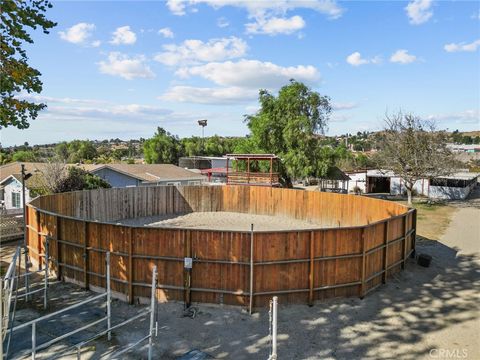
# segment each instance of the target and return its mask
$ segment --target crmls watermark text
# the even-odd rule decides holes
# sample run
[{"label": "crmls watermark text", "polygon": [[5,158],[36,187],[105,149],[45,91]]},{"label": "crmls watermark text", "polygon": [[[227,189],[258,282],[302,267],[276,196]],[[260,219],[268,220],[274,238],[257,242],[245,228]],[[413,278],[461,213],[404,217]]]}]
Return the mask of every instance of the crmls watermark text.
[{"label": "crmls watermark text", "polygon": [[434,348],[429,351],[429,356],[434,359],[467,359],[468,357],[468,350],[466,349],[444,349],[440,348],[438,349]]}]

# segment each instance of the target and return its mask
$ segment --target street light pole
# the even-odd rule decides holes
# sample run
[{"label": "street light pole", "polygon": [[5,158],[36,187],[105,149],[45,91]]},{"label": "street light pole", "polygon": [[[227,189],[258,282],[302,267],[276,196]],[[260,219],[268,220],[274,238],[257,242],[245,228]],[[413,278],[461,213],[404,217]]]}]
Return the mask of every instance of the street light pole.
[{"label": "street light pole", "polygon": [[207,120],[205,119],[201,119],[203,120],[198,120],[198,124],[202,127],[202,143],[201,149],[202,155],[204,152],[204,129],[207,125]]}]

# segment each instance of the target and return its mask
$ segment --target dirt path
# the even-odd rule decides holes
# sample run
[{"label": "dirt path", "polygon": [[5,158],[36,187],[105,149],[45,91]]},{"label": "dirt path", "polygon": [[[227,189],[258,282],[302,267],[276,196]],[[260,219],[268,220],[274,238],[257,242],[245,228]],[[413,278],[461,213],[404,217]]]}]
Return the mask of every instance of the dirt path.
[{"label": "dirt path", "polygon": [[451,204],[458,209],[454,214],[449,227],[441,239],[442,243],[459,251],[460,254],[475,254],[480,255],[480,186],[474,191],[467,202],[455,202]]}]

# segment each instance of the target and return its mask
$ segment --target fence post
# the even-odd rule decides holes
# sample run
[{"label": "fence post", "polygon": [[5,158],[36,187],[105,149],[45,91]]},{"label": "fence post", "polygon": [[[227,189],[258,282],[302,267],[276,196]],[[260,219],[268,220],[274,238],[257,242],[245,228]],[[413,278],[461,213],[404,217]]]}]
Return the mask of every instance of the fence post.
[{"label": "fence post", "polygon": [[254,280],[253,282],[254,270],[254,226],[255,225],[251,224],[250,239],[250,269],[249,290],[249,312],[250,316],[252,314],[253,302],[253,295],[254,297],[253,288]]},{"label": "fence post", "polygon": [[36,322],[32,323],[32,355],[32,360],[35,360],[36,358]]},{"label": "fence post", "polygon": [[184,244],[184,250],[185,258],[191,258],[192,262],[191,267],[186,267],[184,263],[184,286],[185,292],[184,290],[185,309],[189,308],[191,304],[191,287],[193,266],[192,243],[192,233],[190,230],[186,230],[185,235],[186,236]]},{"label": "fence post", "polygon": [[129,234],[128,255],[128,299],[130,304],[134,304],[133,283],[133,261],[132,257],[133,253],[133,242],[134,238],[133,233],[134,230],[131,226],[129,229]]},{"label": "fence post", "polygon": [[415,256],[416,242],[416,235],[417,217],[417,209],[414,209],[413,215],[412,226],[413,231],[412,236],[412,256]]},{"label": "fence post", "polygon": [[151,295],[150,318],[150,332],[149,336],[148,353],[148,360],[152,360],[153,346],[153,339],[154,323],[154,319],[156,303],[156,292],[157,272],[157,268],[156,264],[153,268],[152,275]]},{"label": "fence post", "polygon": [[388,238],[389,226],[389,222],[388,220],[383,224],[385,224],[384,233],[384,239],[383,260],[383,269],[384,271],[382,275],[382,282],[385,284],[387,282],[388,270]]},{"label": "fence post", "polygon": [[402,245],[402,256],[401,269],[405,269],[406,255],[406,251],[407,247],[406,245],[407,239],[408,215],[408,211],[407,214],[403,217],[404,221],[403,220],[404,227],[404,231]]},{"label": "fence post", "polygon": [[44,286],[44,309],[47,309],[47,305],[48,287],[49,267],[49,237],[46,237],[45,242],[45,267]]},{"label": "fence post", "polygon": [[85,290],[89,290],[89,275],[88,277],[89,261],[88,248],[89,244],[88,227],[88,223],[85,219],[84,222],[84,251],[83,255],[84,259],[84,284]]},{"label": "fence post", "polygon": [[313,297],[314,277],[314,233],[315,232],[311,231],[310,236],[310,253],[309,274],[309,297],[308,302],[309,306],[313,306]]},{"label": "fence post", "polygon": [[4,360],[3,359],[3,341],[4,335],[3,337],[4,317],[4,298],[3,291],[4,281],[2,277],[0,277],[0,359]]},{"label": "fence post", "polygon": [[366,245],[365,232],[365,228],[362,228],[361,232],[361,236],[362,256],[362,264],[361,279],[360,298],[363,299],[365,295],[366,281],[365,283],[366,273]]},{"label": "fence post", "polygon": [[110,277],[110,252],[106,252],[106,277],[107,299],[107,329],[108,331],[107,336],[109,342],[111,339],[111,330],[110,332],[111,324],[111,298]]},{"label": "fence post", "polygon": [[42,260],[41,256],[42,248],[41,250],[42,245],[41,236],[41,217],[40,219],[41,214],[39,210],[36,211],[37,215],[37,245],[38,265],[38,270],[41,270],[42,268]]},{"label": "fence post", "polygon": [[278,306],[278,297],[274,295],[272,302],[272,347],[270,359],[272,360],[276,360],[277,358],[277,328]]},{"label": "fence post", "polygon": [[[28,246],[25,245],[24,248],[25,271],[25,273],[24,279],[26,295],[25,296],[25,302],[28,302],[29,298],[29,274],[28,276],[29,270],[28,251]],[[22,255],[20,250],[19,255],[19,267],[18,274],[20,277],[21,271],[21,257]],[[40,262],[40,258],[39,256],[39,260]]]},{"label": "fence post", "polygon": [[56,257],[57,265],[57,280],[60,281],[61,279],[61,267],[61,244],[60,242],[61,238],[60,223],[61,221],[59,216],[57,214],[56,218],[57,232],[56,240],[57,252],[57,259]]}]

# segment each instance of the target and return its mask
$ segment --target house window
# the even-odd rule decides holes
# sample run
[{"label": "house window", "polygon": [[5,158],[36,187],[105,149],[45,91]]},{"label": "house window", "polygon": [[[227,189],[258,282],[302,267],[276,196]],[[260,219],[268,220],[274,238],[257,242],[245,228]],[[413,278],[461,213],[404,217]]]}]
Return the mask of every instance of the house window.
[{"label": "house window", "polygon": [[21,207],[20,194],[21,193],[12,193],[12,207],[15,208],[19,208]]},{"label": "house window", "polygon": [[167,182],[166,185],[169,186],[179,186],[182,184],[179,182]]}]

